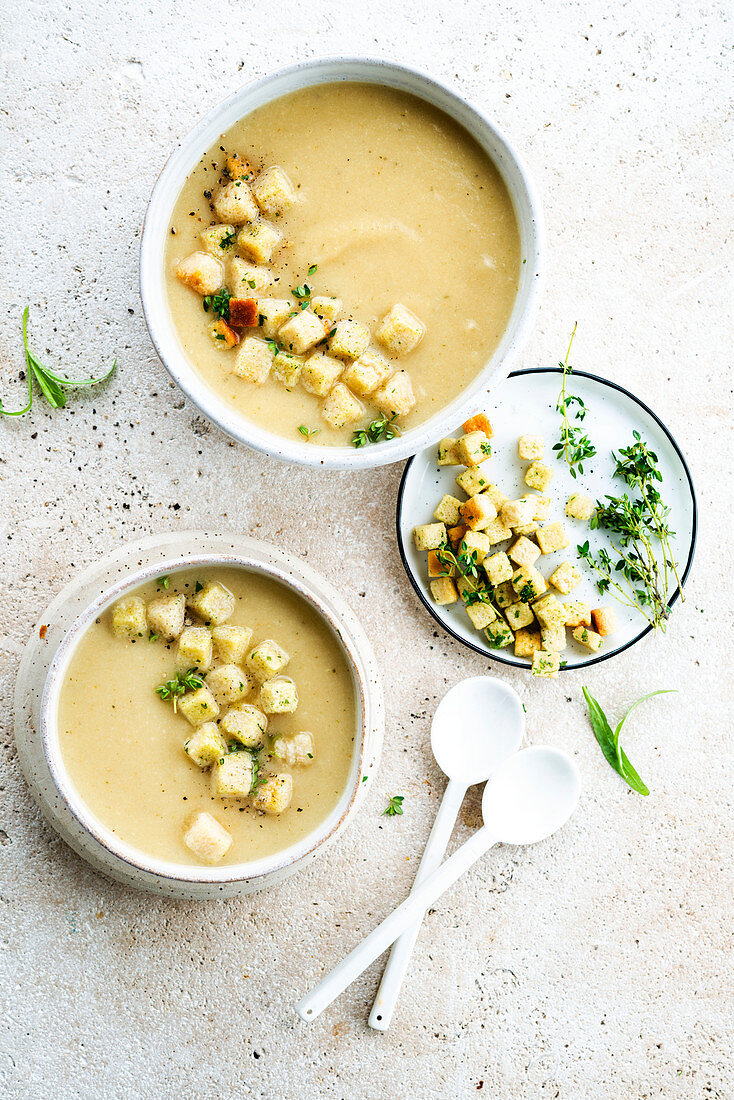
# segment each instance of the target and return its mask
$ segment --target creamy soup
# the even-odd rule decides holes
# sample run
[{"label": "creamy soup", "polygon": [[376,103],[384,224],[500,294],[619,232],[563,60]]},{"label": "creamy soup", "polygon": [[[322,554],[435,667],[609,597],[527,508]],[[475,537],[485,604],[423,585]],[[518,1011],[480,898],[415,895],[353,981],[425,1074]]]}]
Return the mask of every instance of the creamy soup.
[{"label": "creamy soup", "polygon": [[[154,857],[179,864],[236,863],[273,854],[313,831],[333,809],[346,789],[357,729],[353,681],[346,657],[329,627],[306,602],[276,581],[242,569],[214,569],[174,574],[164,582],[148,584],[106,611],[89,627],[73,653],[59,703],[60,749],[72,783],[87,806],[120,839]],[[220,590],[228,593],[222,613],[211,609]],[[198,707],[203,697],[219,700],[208,710]],[[242,784],[243,768],[253,785],[249,796]],[[180,594],[186,597],[185,619],[176,601]],[[211,606],[196,601],[211,596]],[[266,712],[266,732],[259,733]]]},{"label": "creamy soup", "polygon": [[[495,167],[467,132],[443,113],[410,95],[369,84],[337,83],[308,88],[257,109],[221,137],[186,180],[173,213],[165,259],[169,306],[184,353],[212,389],[231,407],[271,431],[319,445],[351,444],[357,431],[380,419],[392,420],[399,431],[425,421],[460,394],[486,364],[507,326],[517,291],[521,259],[518,227],[509,194]],[[214,312],[203,310],[204,288],[217,281],[216,272],[204,283],[192,254],[203,250],[201,231],[227,220],[216,200],[231,179],[233,153],[248,162],[240,184],[256,193],[262,172],[278,167],[292,186],[294,202],[279,215],[264,218],[266,239],[273,226],[281,237],[249,286],[231,266],[240,251],[240,222],[212,249],[230,292],[238,279],[236,293],[291,301],[294,310],[327,296],[340,300],[341,310],[325,320],[326,339],[314,349],[340,360],[345,370],[318,381],[319,393],[309,392],[306,371],[295,381],[287,370],[280,380],[266,362],[241,378],[232,370],[246,336],[263,337],[263,329],[238,329],[239,347],[228,347],[224,334],[208,331]],[[367,361],[376,351],[387,360],[387,380],[371,393],[360,372],[349,371],[350,347],[332,353],[333,327],[346,318],[359,323],[353,354],[359,358],[362,332],[368,331]],[[416,347],[380,339],[380,325],[396,305],[416,321]],[[377,399],[397,373],[401,392],[396,402],[389,392]],[[290,349],[270,324],[266,335],[281,351]],[[329,386],[339,386],[336,414],[328,412]],[[264,348],[251,345],[258,358],[268,359]]]}]

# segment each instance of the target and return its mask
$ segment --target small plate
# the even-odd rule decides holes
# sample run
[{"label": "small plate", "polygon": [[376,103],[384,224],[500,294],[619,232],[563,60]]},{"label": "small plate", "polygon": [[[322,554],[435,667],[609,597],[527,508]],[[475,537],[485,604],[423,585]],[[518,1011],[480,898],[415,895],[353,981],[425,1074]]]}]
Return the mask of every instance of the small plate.
[{"label": "small plate", "polygon": [[[636,429],[658,457],[663,480],[659,490],[670,511],[669,525],[675,536],[671,542],[682,584],[690,572],[696,542],[697,506],[690,472],[678,445],[664,424],[642,401],[617,384],[575,369],[567,381],[567,392],[581,396],[588,410],[582,427],[598,450],[595,458],[583,464],[585,473],[574,480],[565,462],[550,449],[559,438],[560,418],[555,408],[562,381],[561,368],[539,368],[513,372],[487,399],[485,407],[494,428],[493,453],[487,464],[492,479],[512,500],[529,491],[523,480],[526,463],[517,458],[517,442],[520,434],[542,434],[546,440],[544,461],[552,467],[555,475],[548,491],[554,503],[550,518],[563,520],[572,543],[565,550],[543,556],[537,564],[546,577],[564,560],[577,562],[576,546],[588,539],[593,551],[610,544],[605,532],[591,530],[588,523],[565,517],[565,504],[572,491],[586,492],[595,500],[625,490],[622,480],[614,477],[611,453],[631,444]],[[512,649],[490,649],[483,635],[472,627],[461,602],[443,607],[430,600],[425,553],[415,551],[412,535],[414,526],[431,522],[436,505],[445,492],[463,497],[454,480],[462,467],[437,467],[435,445],[412,457],[406,466],[397,498],[397,532],[400,555],[413,588],[432,617],[458,641],[502,664],[527,668],[531,662],[514,656]],[[609,593],[599,594],[589,567],[579,562],[585,577],[568,599],[581,599],[593,606],[613,606],[617,614],[618,630],[607,638],[598,654],[588,652],[571,639],[563,656],[566,670],[595,664],[624,651],[650,633],[652,627],[636,609],[624,606]],[[681,595],[677,586],[668,603],[671,607]],[[452,435],[462,434],[459,425]]]}]

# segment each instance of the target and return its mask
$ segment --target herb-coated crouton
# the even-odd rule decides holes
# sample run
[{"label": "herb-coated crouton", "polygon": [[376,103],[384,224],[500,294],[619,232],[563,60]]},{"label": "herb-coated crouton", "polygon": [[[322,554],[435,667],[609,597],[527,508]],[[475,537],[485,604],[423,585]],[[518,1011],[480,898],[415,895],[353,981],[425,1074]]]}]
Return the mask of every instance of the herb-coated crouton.
[{"label": "herb-coated crouton", "polygon": [[601,647],[603,639],[600,634],[582,625],[573,629],[572,634],[573,638],[583,646],[593,652],[598,651]]},{"label": "herb-coated crouton", "polygon": [[387,360],[376,350],[368,348],[357,360],[346,367],[343,376],[345,382],[353,392],[361,396],[366,396],[374,392],[388,377],[390,373],[390,366]]},{"label": "herb-coated crouton", "polygon": [[341,320],[336,323],[331,333],[328,343],[330,353],[335,357],[346,360],[356,360],[367,350],[370,340],[370,333],[368,328],[360,322],[353,320]]},{"label": "herb-coated crouton", "polygon": [[332,428],[339,429],[357,421],[364,415],[364,409],[362,405],[343,382],[337,382],[323,402],[321,409],[321,414],[323,418]]},{"label": "herb-coated crouton", "polygon": [[508,624],[514,630],[527,627],[534,621],[534,615],[532,610],[528,604],[524,602],[518,602],[511,605],[505,612]]},{"label": "herb-coated crouton", "polygon": [[452,547],[456,548],[465,535],[468,528],[463,524],[458,524],[448,528],[447,533],[448,540]]},{"label": "herb-coated crouton", "polygon": [[271,639],[265,639],[253,648],[246,659],[246,665],[259,682],[264,682],[281,672],[289,664],[290,656],[278,643]]},{"label": "herb-coated crouton", "polygon": [[288,318],[292,310],[292,303],[286,299],[264,297],[257,300],[257,323],[261,328],[263,336],[269,339],[274,338],[280,328]]},{"label": "herb-coated crouton", "polygon": [[524,536],[528,537],[534,534],[537,530],[538,526],[537,522],[533,521],[530,524],[519,525],[513,529],[513,533],[518,537]]},{"label": "herb-coated crouton", "polygon": [[220,731],[227,740],[236,742],[248,748],[258,748],[262,746],[268,725],[268,717],[257,707],[250,704],[245,704],[238,707],[228,710],[221,719],[219,725]]},{"label": "herb-coated crouton", "polygon": [[458,598],[458,592],[454,581],[449,577],[440,577],[430,581],[429,585],[432,597],[437,604],[446,605],[456,602]]},{"label": "herb-coated crouton", "polygon": [[543,554],[549,554],[561,549],[565,549],[569,545],[569,541],[562,523],[558,521],[540,526],[536,533],[537,542]]},{"label": "herb-coated crouton", "polygon": [[244,799],[249,795],[252,789],[254,775],[253,758],[251,753],[247,749],[228,753],[221,761],[215,764],[212,770],[212,793],[217,797],[224,799]]},{"label": "herb-coated crouton", "polygon": [[266,382],[270,374],[274,359],[274,351],[268,342],[257,337],[249,336],[244,338],[239,347],[231,370],[237,377],[250,384],[261,385]]},{"label": "herb-coated crouton", "polygon": [[525,629],[516,630],[515,637],[515,657],[532,658],[535,651],[541,648],[541,640],[539,632]]},{"label": "herb-coated crouton", "polygon": [[220,222],[229,223],[233,225],[241,225],[255,221],[259,215],[259,210],[248,185],[244,180],[240,179],[228,182],[218,189],[213,198],[213,204],[216,215]]},{"label": "herb-coated crouton", "polygon": [[532,675],[547,678],[558,678],[560,665],[560,660],[559,653],[555,652],[549,652],[541,648],[536,650],[532,656],[532,666],[531,671]]},{"label": "herb-coated crouton", "polygon": [[266,216],[273,217],[279,216],[292,206],[297,198],[292,184],[284,170],[278,166],[274,165],[264,170],[252,183],[252,193],[256,202],[260,209]]},{"label": "herb-coated crouton", "polygon": [[415,548],[419,551],[435,550],[446,544],[446,526],[441,522],[415,526],[413,534]]},{"label": "herb-coated crouton", "polygon": [[278,381],[288,389],[292,389],[298,384],[302,370],[304,361],[288,352],[277,351],[274,357],[271,377]]},{"label": "herb-coated crouton", "polygon": [[310,300],[311,308],[316,315],[322,319],[332,322],[336,320],[343,307],[343,301],[337,297],[327,296],[312,296]]},{"label": "herb-coated crouton", "polygon": [[586,520],[590,519],[595,510],[595,505],[593,499],[585,493],[575,492],[568,499],[565,510],[567,517],[582,520]]},{"label": "herb-coated crouton", "polygon": [[533,602],[533,611],[540,624],[544,626],[565,625],[566,612],[564,606],[558,599],[554,593],[547,592]]},{"label": "herb-coated crouton", "polygon": [[566,649],[567,643],[566,630],[564,625],[560,624],[555,624],[551,626],[541,626],[541,632],[542,648],[551,652],[560,652]]},{"label": "herb-coated crouton", "polygon": [[455,583],[459,596],[464,603],[470,604],[480,599],[486,602],[490,600],[491,596],[490,589],[480,581],[468,576],[458,576]]},{"label": "herb-coated crouton", "polygon": [[456,571],[454,565],[450,563],[442,562],[437,551],[432,550],[427,553],[427,566],[429,578],[445,576],[453,577]]},{"label": "herb-coated crouton", "polygon": [[177,710],[194,726],[213,720],[219,715],[219,707],[208,687],[204,686],[195,690],[187,692],[183,695],[178,697]]},{"label": "herb-coated crouton", "polygon": [[302,731],[290,736],[280,736],[274,739],[270,750],[273,757],[280,760],[289,767],[300,766],[307,766],[312,763],[314,755],[314,745],[312,735],[306,731]]},{"label": "herb-coated crouton", "polygon": [[438,446],[437,465],[441,466],[460,465],[460,461],[456,452],[456,448],[457,440],[452,437],[446,437],[439,442]]},{"label": "herb-coated crouton", "polygon": [[418,317],[402,304],[395,304],[384,318],[377,332],[377,339],[387,350],[389,354],[397,358],[406,355],[416,347],[423,337],[425,332],[425,327]]},{"label": "herb-coated crouton", "polygon": [[260,707],[264,713],[268,715],[277,714],[294,713],[298,707],[299,699],[295,683],[291,678],[279,676],[267,680],[260,689],[259,701]]},{"label": "herb-coated crouton", "polygon": [[543,492],[547,489],[554,475],[554,471],[548,466],[540,462],[535,461],[531,464],[526,471],[524,480],[526,485]]},{"label": "herb-coated crouton", "polygon": [[147,636],[148,630],[145,602],[139,597],[131,596],[120,599],[113,605],[111,613],[111,625],[114,634],[122,637],[135,638]]},{"label": "herb-coated crouton", "polygon": [[212,865],[221,861],[232,846],[233,841],[231,836],[225,828],[210,814],[206,812],[198,812],[190,818],[183,835],[184,843],[195,856],[203,863]]},{"label": "herb-coated crouton", "polygon": [[227,753],[228,749],[226,742],[219,732],[219,728],[215,722],[208,721],[198,727],[189,739],[184,743],[184,751],[195,764],[202,769],[207,768],[218,762]]},{"label": "herb-coated crouton", "polygon": [[239,328],[254,327],[258,322],[258,307],[257,299],[250,297],[237,298],[235,297],[230,297],[229,304],[229,321],[230,327]]},{"label": "herb-coated crouton", "polygon": [[532,566],[540,555],[540,550],[536,543],[532,541],[525,536],[520,536],[510,547],[507,552],[509,557],[519,566]]},{"label": "herb-coated crouton", "polygon": [[495,586],[493,594],[495,603],[501,608],[505,609],[517,601],[517,595],[510,579]]},{"label": "herb-coated crouton", "polygon": [[499,515],[502,522],[506,527],[513,528],[529,523],[534,519],[534,507],[533,503],[526,500],[519,499],[514,501],[510,500],[504,502],[499,511]]},{"label": "herb-coated crouton", "polygon": [[483,490],[484,494],[490,499],[499,513],[503,505],[508,499],[507,495],[499,489],[496,485],[489,483]]},{"label": "herb-coated crouton", "polygon": [[225,163],[226,171],[231,180],[247,180],[251,179],[253,175],[253,171],[249,161],[242,157],[237,153],[232,153],[227,155]]},{"label": "herb-coated crouton", "polygon": [[483,532],[468,530],[464,536],[460,545],[460,552],[471,559],[475,565],[479,565],[483,562],[489,551],[490,547],[490,543],[487,537]]},{"label": "herb-coated crouton", "polygon": [[249,692],[250,686],[245,672],[235,664],[229,664],[216,667],[206,675],[206,685],[211,691],[220,707],[234,704],[244,699]]},{"label": "herb-coated crouton", "polygon": [[461,501],[449,494],[445,494],[434,511],[434,518],[450,526],[454,526],[458,524],[460,516]]},{"label": "herb-coated crouton", "polygon": [[210,667],[212,662],[212,638],[210,632],[204,627],[191,627],[184,627],[184,629],[179,637],[176,660],[177,667],[182,671],[193,667],[205,673]]},{"label": "herb-coated crouton", "polygon": [[234,595],[224,586],[218,582],[207,582],[188,596],[187,605],[196,615],[209,625],[218,626],[232,617],[236,601]]},{"label": "herb-coated crouton", "polygon": [[495,648],[504,648],[512,644],[514,640],[514,636],[512,631],[501,619],[497,619],[488,625],[485,631],[485,635],[490,645]]},{"label": "herb-coated crouton", "polygon": [[341,376],[343,369],[343,363],[321,352],[315,352],[306,359],[301,370],[300,381],[304,389],[318,396],[326,396]]},{"label": "herb-coated crouton", "polygon": [[293,777],[287,773],[282,773],[268,778],[265,783],[258,788],[253,795],[251,803],[254,808],[268,814],[278,815],[286,811],[291,803],[293,792]]},{"label": "herb-coated crouton", "polygon": [[484,530],[491,522],[497,518],[496,508],[487,495],[482,493],[472,497],[459,507],[462,521],[472,530]]},{"label": "herb-coated crouton", "polygon": [[490,439],[493,435],[493,429],[489,420],[486,414],[482,413],[474,416],[465,421],[462,426],[465,434],[477,431],[483,432]]},{"label": "herb-coated crouton", "polygon": [[518,452],[520,460],[538,460],[542,458],[544,453],[544,437],[539,435],[524,434],[520,436],[518,442]]},{"label": "herb-coated crouton", "polygon": [[495,545],[512,537],[512,530],[504,524],[502,520],[498,517],[490,522],[483,530],[489,540],[490,545]]},{"label": "herb-coated crouton", "polygon": [[184,594],[155,598],[149,602],[147,608],[147,622],[150,632],[157,635],[167,641],[177,638],[183,632],[185,616],[185,599]]},{"label": "herb-coated crouton", "polygon": [[283,324],[278,333],[278,340],[285,349],[297,355],[301,355],[308,351],[324,338],[326,330],[324,322],[309,310],[305,309],[299,312]]},{"label": "herb-coated crouton", "polygon": [[562,562],[548,579],[550,584],[563,594],[569,594],[581,581],[582,575],[578,567],[569,562]]},{"label": "herb-coated crouton", "polygon": [[511,582],[519,600],[523,602],[530,602],[546,591],[547,586],[545,580],[541,574],[531,566],[522,566],[514,573]]},{"label": "herb-coated crouton", "polygon": [[240,343],[240,335],[223,318],[219,318],[208,325],[208,333],[213,343],[217,346],[231,348]]},{"label": "herb-coated crouton", "polygon": [[[481,471],[481,467],[470,467],[457,476],[456,480],[458,485],[463,489],[466,494],[470,497],[482,492],[489,487],[491,483],[489,477]],[[458,464],[464,462],[459,453],[459,442],[457,439],[454,443],[454,456]]]},{"label": "herb-coated crouton", "polygon": [[564,613],[564,622],[567,627],[574,628],[578,626],[582,626],[591,627],[591,611],[588,605],[582,601],[563,601],[562,606]]},{"label": "herb-coated crouton", "polygon": [[266,268],[254,264],[241,257],[232,257],[227,267],[227,285],[233,297],[247,299],[254,295],[259,295],[269,287],[273,281],[272,273]]},{"label": "herb-coated crouton", "polygon": [[234,225],[218,224],[202,230],[199,235],[205,251],[219,259],[223,259],[234,246],[236,231]]},{"label": "herb-coated crouton", "polygon": [[532,519],[535,521],[545,521],[549,517],[552,505],[551,499],[549,496],[530,493],[525,493],[520,499],[524,501],[530,501],[533,506],[533,515]]},{"label": "herb-coated crouton", "polygon": [[266,221],[260,219],[241,228],[237,235],[236,243],[241,255],[257,264],[265,264],[270,263],[274,251],[281,245],[282,235],[278,229]]},{"label": "herb-coated crouton", "polygon": [[491,603],[480,601],[471,604],[467,604],[465,610],[475,629],[482,630],[487,627],[497,619],[497,615]]},{"label": "herb-coated crouton", "polygon": [[223,262],[209,253],[202,251],[196,251],[174,265],[174,275],[183,283],[201,295],[213,294],[223,286],[225,270]]},{"label": "herb-coated crouton", "polygon": [[617,628],[617,624],[615,611],[611,608],[598,608],[591,611],[592,620],[595,631],[601,636],[606,636],[615,632]]},{"label": "herb-coated crouton", "polygon": [[491,445],[488,438],[484,432],[472,432],[462,436],[457,442],[457,454],[461,462],[468,467],[474,467],[479,465],[491,456]]},{"label": "herb-coated crouton", "polygon": [[224,663],[239,665],[245,657],[252,635],[252,629],[230,624],[225,624],[212,628],[211,635],[216,654]]},{"label": "herb-coated crouton", "polygon": [[386,416],[402,417],[408,414],[414,406],[416,401],[410,376],[405,370],[399,370],[372,394],[372,400],[379,410]]},{"label": "herb-coated crouton", "polygon": [[513,567],[507,555],[503,552],[497,552],[485,558],[483,562],[483,567],[491,585],[496,586],[502,584],[503,582],[511,580],[513,573]]}]

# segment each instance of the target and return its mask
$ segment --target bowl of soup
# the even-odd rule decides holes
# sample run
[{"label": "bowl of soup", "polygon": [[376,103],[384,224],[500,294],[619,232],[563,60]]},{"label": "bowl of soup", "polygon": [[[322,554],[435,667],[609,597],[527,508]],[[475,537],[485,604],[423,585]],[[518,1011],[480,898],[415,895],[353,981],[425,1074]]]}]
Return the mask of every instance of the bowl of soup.
[{"label": "bowl of soup", "polygon": [[151,338],[172,378],[202,412],[235,440],[283,461],[339,469],[369,467],[403,459],[438,438],[508,372],[530,330],[537,301],[542,249],[539,205],[521,159],[491,121],[452,90],[425,75],[387,61],[332,59],[300,63],[251,83],[206,115],[173,152],[154,188],[145,221],[140,260],[141,297]]},{"label": "bowl of soup", "polygon": [[[372,651],[353,614],[332,587],[297,560],[265,544],[238,538],[223,552],[228,537],[194,534],[159,543],[139,560],[129,557],[111,567],[117,579],[108,586],[110,567],[66,591],[46,615],[45,627],[34,638],[19,677],[16,723],[21,760],[33,790],[53,825],[95,867],[130,885],[180,897],[226,896],[271,885],[304,865],[337,837],[349,821],[376,765],[382,734],[382,698]],[[45,659],[48,666],[35,722],[33,694],[29,689]],[[77,614],[81,590],[84,609]]]}]

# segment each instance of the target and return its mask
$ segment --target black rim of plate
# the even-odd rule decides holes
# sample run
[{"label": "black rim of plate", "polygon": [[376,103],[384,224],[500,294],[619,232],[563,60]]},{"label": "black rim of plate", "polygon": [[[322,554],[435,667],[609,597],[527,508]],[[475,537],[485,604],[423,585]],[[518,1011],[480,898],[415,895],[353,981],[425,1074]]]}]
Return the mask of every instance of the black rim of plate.
[{"label": "black rim of plate", "polygon": [[[397,496],[396,519],[397,544],[404,569],[417,596],[431,617],[441,628],[458,642],[490,660],[512,668],[529,669],[530,664],[519,659],[510,660],[496,651],[482,647],[463,637],[439,616],[414,574],[407,559],[401,531],[401,519],[405,486],[409,472],[417,455],[407,461],[401,480]],[[574,369],[572,375],[586,378],[623,394],[643,410],[661,429],[671,444],[680,462],[686,477],[691,496],[692,508],[691,540],[686,563],[681,576],[681,585],[676,588],[666,605],[671,609],[679,597],[690,572],[697,542],[698,511],[696,496],[691,473],[685,458],[675,438],[655,412],[643,401],[623,386],[591,373]],[[578,664],[560,668],[564,672],[574,672],[613,658],[636,644],[654,630],[648,622],[637,635],[620,647],[597,656],[592,655]],[[508,374],[508,378],[541,374],[562,374],[560,367],[537,367],[513,371]]]}]

